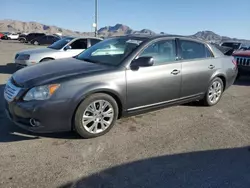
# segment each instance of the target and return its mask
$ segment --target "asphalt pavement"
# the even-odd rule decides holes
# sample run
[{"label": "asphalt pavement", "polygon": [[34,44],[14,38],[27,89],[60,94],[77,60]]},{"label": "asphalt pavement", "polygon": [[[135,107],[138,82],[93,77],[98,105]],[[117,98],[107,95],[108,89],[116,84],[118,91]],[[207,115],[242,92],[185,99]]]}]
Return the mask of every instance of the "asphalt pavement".
[{"label": "asphalt pavement", "polygon": [[250,78],[242,78],[226,91],[221,101],[215,107],[203,107],[196,103],[168,108],[137,116],[119,120],[114,128],[107,134],[101,137],[92,139],[82,139],[75,133],[34,134],[23,130],[14,125],[5,117],[3,103],[3,93],[4,85],[15,69],[13,62],[14,54],[23,49],[39,47],[19,43],[15,41],[0,41],[0,170],[0,187],[16,187],[20,188],[35,187],[57,187],[66,188],[70,187],[99,188],[138,188],[142,187],[149,188],[195,187],[199,188],[218,187],[223,188],[250,187],[250,96]]}]

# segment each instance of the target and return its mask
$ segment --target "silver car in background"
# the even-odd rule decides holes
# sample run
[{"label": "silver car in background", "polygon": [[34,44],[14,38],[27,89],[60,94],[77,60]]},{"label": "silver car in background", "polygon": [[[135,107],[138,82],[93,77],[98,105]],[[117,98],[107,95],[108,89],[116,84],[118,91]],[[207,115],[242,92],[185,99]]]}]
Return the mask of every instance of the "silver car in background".
[{"label": "silver car in background", "polygon": [[46,61],[64,58],[67,58],[75,56],[79,54],[86,49],[91,46],[99,42],[104,39],[92,37],[78,38],[70,37],[66,37],[62,39],[45,48],[31,49],[19,52],[15,55],[15,63],[17,67],[24,67],[36,64],[41,62]]}]

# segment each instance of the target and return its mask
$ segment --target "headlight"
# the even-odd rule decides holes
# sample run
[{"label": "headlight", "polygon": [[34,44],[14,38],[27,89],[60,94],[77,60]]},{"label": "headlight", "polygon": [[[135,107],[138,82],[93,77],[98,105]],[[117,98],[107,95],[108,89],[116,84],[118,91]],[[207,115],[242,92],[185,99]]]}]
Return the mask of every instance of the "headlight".
[{"label": "headlight", "polygon": [[20,54],[16,54],[15,57],[15,59],[17,59],[19,55]]},{"label": "headlight", "polygon": [[30,56],[29,54],[20,54],[17,58],[20,60],[29,60]]},{"label": "headlight", "polygon": [[44,100],[49,99],[58,88],[59,88],[60,84],[50,84],[52,85],[47,85],[35,87],[29,90],[24,97],[23,100],[27,101],[36,100]]}]

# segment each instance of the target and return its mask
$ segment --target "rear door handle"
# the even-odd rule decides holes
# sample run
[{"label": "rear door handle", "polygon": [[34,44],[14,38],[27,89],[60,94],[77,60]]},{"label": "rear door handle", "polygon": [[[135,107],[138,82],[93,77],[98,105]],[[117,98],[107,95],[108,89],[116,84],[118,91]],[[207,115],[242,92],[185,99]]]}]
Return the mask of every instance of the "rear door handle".
[{"label": "rear door handle", "polygon": [[209,65],[208,69],[209,68],[210,69],[214,69],[216,67],[213,65]]},{"label": "rear door handle", "polygon": [[171,74],[176,75],[180,73],[180,72],[181,71],[176,69],[172,71]]}]

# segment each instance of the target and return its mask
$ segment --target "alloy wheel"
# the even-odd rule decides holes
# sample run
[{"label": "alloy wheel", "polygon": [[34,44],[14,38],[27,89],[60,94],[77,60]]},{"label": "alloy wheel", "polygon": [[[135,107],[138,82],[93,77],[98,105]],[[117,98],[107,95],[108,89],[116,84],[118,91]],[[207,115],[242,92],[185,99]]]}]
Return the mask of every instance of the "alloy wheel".
[{"label": "alloy wheel", "polygon": [[85,130],[92,134],[98,134],[106,130],[112,123],[114,119],[114,111],[113,107],[108,101],[104,100],[97,100],[89,104],[83,114],[82,121],[83,126]]},{"label": "alloy wheel", "polygon": [[220,98],[220,97],[222,93],[222,86],[220,82],[218,81],[214,81],[210,87],[209,90],[208,95],[209,101],[213,104],[217,103]]}]

